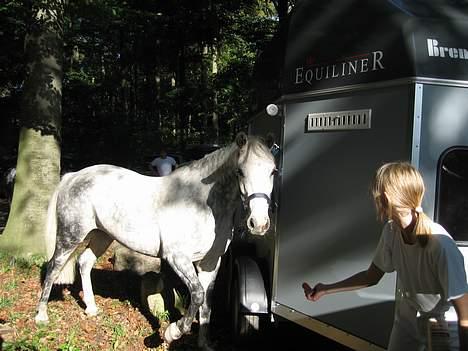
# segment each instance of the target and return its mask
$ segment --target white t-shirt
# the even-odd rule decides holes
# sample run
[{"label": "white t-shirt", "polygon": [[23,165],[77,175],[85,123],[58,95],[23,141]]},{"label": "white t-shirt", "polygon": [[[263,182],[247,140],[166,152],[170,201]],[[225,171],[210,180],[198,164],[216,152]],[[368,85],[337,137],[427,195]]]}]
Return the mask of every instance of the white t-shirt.
[{"label": "white t-shirt", "polygon": [[158,157],[154,159],[151,163],[151,165],[157,169],[159,177],[160,176],[164,176],[168,175],[172,172],[172,168],[174,166],[175,168],[176,164],[176,163],[175,159],[170,156],[166,156],[165,158]]},{"label": "white t-shirt", "polygon": [[432,317],[442,318],[450,306],[449,300],[459,297],[468,291],[468,287],[463,256],[452,238],[442,226],[436,223],[432,223],[432,233],[425,247],[421,247],[418,243],[411,245],[405,243],[398,227],[391,221],[384,226],[379,244],[376,250],[373,262],[378,268],[385,272],[397,272],[396,306],[394,322],[388,348],[389,351],[411,350],[418,351],[427,350],[427,318]]}]

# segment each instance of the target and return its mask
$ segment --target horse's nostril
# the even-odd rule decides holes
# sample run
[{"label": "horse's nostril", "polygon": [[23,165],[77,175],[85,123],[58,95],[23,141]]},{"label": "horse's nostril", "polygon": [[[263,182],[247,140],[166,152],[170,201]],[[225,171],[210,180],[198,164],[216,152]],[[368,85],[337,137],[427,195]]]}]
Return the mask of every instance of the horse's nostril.
[{"label": "horse's nostril", "polygon": [[249,227],[251,228],[255,228],[255,222],[253,218],[250,218],[248,222]]}]

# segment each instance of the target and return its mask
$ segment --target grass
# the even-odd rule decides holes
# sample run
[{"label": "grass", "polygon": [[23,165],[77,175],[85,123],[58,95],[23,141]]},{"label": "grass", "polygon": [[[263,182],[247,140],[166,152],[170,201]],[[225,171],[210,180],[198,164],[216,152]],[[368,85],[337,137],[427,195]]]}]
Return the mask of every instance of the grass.
[{"label": "grass", "polygon": [[36,255],[32,255],[28,257],[15,257],[8,253],[0,252],[0,273],[5,273],[9,272],[14,269],[20,272],[19,273],[28,275],[32,273],[36,268],[40,268],[44,265],[46,261],[43,256]]},{"label": "grass", "polygon": [[[45,261],[42,257],[34,256],[23,258],[18,258],[4,252],[0,252],[0,319],[0,323],[5,324],[13,328],[14,334],[7,338],[0,347],[1,351],[77,351],[96,350],[95,332],[99,333],[104,344],[104,350],[125,350],[121,345],[126,343],[128,329],[122,324],[110,319],[103,325],[99,325],[101,319],[82,319],[83,311],[78,305],[75,297],[70,294],[63,294],[56,303],[50,301],[48,307],[50,322],[47,326],[36,326],[32,320],[37,302],[37,294],[40,290],[40,273]],[[131,309],[131,303],[127,300],[122,301],[105,299],[112,312],[119,311],[119,316]],[[150,331],[146,325],[141,323],[141,316],[132,313],[131,318],[136,318],[142,325],[142,331],[137,334],[147,335]],[[82,326],[87,323],[85,331]]]},{"label": "grass", "polygon": [[66,339],[66,341],[59,346],[59,350],[64,351],[81,351],[81,347],[77,346],[78,342],[76,336],[76,332],[75,328],[72,328],[69,333]]},{"label": "grass", "polygon": [[[37,326],[34,321],[41,286],[40,277],[44,261],[39,257],[17,258],[0,252],[0,325],[13,330],[5,335],[3,343],[0,347],[1,351],[91,351],[104,350],[141,351],[145,350],[168,351],[168,345],[161,342],[159,334],[169,322],[169,310],[156,317],[162,322],[158,325],[155,316],[148,311],[143,311],[138,289],[133,289],[141,282],[136,276],[123,274],[112,270],[105,259],[101,260],[102,265],[95,268],[94,281],[96,302],[100,311],[98,317],[85,316],[80,282],[66,287],[57,286],[48,304],[49,325]],[[171,345],[170,350],[179,351],[197,350],[196,343],[196,331]],[[214,333],[219,351],[233,350],[222,329],[220,336]],[[181,306],[185,305],[186,300],[180,299]]]},{"label": "grass", "polygon": [[170,314],[168,310],[165,310],[160,312],[158,311],[153,311],[153,313],[155,316],[159,321],[168,322],[170,319]]},{"label": "grass", "polygon": [[[111,349],[114,350],[121,349],[125,349],[120,347],[125,343],[125,339],[128,332],[127,328],[121,323],[117,322],[113,316],[107,315],[103,317],[104,324],[111,332],[110,339],[111,337]],[[122,303],[125,304],[125,302]]]},{"label": "grass", "polygon": [[26,339],[22,339],[11,343],[6,342],[4,346],[4,351],[27,351],[25,350],[32,351],[52,351],[47,347],[43,345],[43,339],[50,336],[45,329],[40,329],[35,332],[30,331],[31,333],[31,338]]},{"label": "grass", "polygon": [[5,282],[4,285],[4,289],[8,291],[11,290],[15,290],[18,286],[18,282],[16,280],[12,280],[12,281]]},{"label": "grass", "polygon": [[113,328],[113,339],[112,346],[113,350],[116,350],[118,347],[121,341],[121,339],[123,339],[126,333],[126,331],[125,327],[120,324],[116,324]]},{"label": "grass", "polygon": [[0,296],[0,309],[5,309],[11,307],[13,304],[13,300],[10,298],[2,296]]}]

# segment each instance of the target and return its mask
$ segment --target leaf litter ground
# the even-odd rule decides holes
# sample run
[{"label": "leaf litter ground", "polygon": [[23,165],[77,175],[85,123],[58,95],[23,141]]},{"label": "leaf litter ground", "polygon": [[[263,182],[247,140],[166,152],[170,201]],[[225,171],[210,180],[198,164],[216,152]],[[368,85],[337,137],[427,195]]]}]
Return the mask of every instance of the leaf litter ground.
[{"label": "leaf litter ground", "polygon": [[[16,260],[4,254],[0,254],[0,350],[75,351],[92,350],[124,350],[128,351],[149,350],[197,350],[196,343],[197,325],[195,321],[190,334],[175,342],[169,346],[162,342],[160,333],[168,323],[164,321],[160,321],[141,306],[139,299],[140,276],[127,272],[114,271],[111,258],[113,254],[111,248],[98,261],[92,272],[92,279],[96,302],[100,312],[96,317],[90,317],[85,314],[82,299],[81,283],[79,279],[71,286],[54,286],[48,306],[50,324],[43,326],[36,326],[34,322],[35,312],[41,289],[41,277],[44,273],[38,265],[22,260]],[[212,335],[217,350],[235,350],[229,343],[225,331],[217,330]],[[5,208],[5,201],[0,200],[0,207]],[[0,233],[5,223],[1,223]]]}]

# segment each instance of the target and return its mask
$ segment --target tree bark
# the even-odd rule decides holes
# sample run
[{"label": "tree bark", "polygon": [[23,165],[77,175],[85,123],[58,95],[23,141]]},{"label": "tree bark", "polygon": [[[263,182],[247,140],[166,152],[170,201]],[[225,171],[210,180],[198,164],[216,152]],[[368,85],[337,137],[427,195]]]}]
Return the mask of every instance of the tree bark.
[{"label": "tree bark", "polygon": [[[214,140],[213,140],[215,144],[219,144],[220,140],[219,139],[219,117],[217,112],[218,106],[218,95],[215,89],[213,93],[212,120],[212,125],[214,136],[213,135]],[[212,47],[212,73],[211,71],[212,76],[216,76],[218,72],[218,49],[216,43]]]},{"label": "tree bark", "polygon": [[7,224],[0,238],[0,250],[7,251],[17,256],[46,255],[46,244],[45,233],[48,202],[60,178],[60,145],[62,86],[63,30],[63,19],[64,5],[63,0],[43,0],[34,2],[31,25],[25,40],[25,51],[27,58],[27,73],[23,93],[21,122],[22,126],[19,139],[17,170],[12,204]]}]

